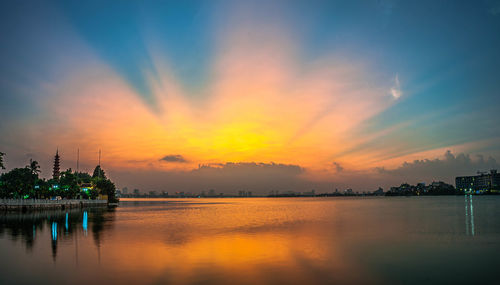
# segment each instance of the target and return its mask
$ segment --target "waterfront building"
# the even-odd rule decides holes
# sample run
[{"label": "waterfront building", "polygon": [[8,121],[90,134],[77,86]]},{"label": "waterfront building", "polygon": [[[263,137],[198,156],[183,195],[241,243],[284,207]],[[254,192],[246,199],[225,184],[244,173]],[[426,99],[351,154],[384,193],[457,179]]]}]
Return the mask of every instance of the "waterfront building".
[{"label": "waterfront building", "polygon": [[398,187],[390,187],[390,190],[385,194],[390,196],[409,195],[436,195],[451,194],[455,194],[455,188],[451,185],[441,181],[433,181],[432,183],[426,186],[425,183],[419,183],[416,185],[411,185],[407,183],[403,183]]},{"label": "waterfront building", "polygon": [[250,197],[252,196],[252,192],[250,191],[239,191],[238,194],[239,197]]},{"label": "waterfront building", "polygon": [[426,188],[426,183],[422,182],[416,185],[416,191],[420,194],[422,193],[426,193],[428,190],[427,186]]},{"label": "waterfront building", "polygon": [[465,193],[472,193],[479,194],[488,192],[499,193],[500,191],[500,174],[495,170],[491,170],[490,173],[482,172],[478,172],[478,175],[472,176],[466,176],[456,177],[455,181],[456,183],[456,189],[461,191]]},{"label": "waterfront building", "polygon": [[396,186],[390,187],[390,192],[393,193],[402,195],[403,194],[408,194],[412,192],[412,186],[407,183],[404,183],[399,186]]},{"label": "waterfront building", "polygon": [[315,191],[314,189],[308,192],[303,192],[303,196],[316,196]]}]

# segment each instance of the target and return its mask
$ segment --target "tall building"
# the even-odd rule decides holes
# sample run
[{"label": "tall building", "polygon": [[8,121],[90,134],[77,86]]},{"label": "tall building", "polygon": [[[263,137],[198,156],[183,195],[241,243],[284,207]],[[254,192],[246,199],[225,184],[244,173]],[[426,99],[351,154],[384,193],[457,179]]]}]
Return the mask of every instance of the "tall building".
[{"label": "tall building", "polygon": [[60,175],[60,157],[57,150],[54,158],[53,175],[53,179],[59,179]]},{"label": "tall building", "polygon": [[465,193],[475,193],[477,194],[487,192],[500,192],[500,174],[497,173],[497,170],[491,170],[490,173],[482,172],[478,172],[478,175],[474,176],[468,176],[456,177],[456,189],[461,191]]}]

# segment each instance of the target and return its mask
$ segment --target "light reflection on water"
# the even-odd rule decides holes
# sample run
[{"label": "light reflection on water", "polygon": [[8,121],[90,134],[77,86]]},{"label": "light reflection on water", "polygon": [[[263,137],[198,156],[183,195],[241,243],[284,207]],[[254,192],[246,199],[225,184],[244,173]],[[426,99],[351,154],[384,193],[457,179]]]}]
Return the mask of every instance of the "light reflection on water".
[{"label": "light reflection on water", "polygon": [[466,228],[466,234],[474,236],[475,235],[474,218],[473,196],[474,195],[465,195],[465,212],[466,220],[465,218]]},{"label": "light reflection on water", "polygon": [[[98,209],[29,213],[0,213],[0,284],[107,283],[134,284],[140,283],[159,284],[167,283],[184,284],[200,283],[277,284],[327,284],[450,283],[461,284],[481,282],[495,284],[496,279],[495,271],[500,265],[500,260],[496,252],[500,252],[500,197],[455,196],[451,197],[339,198],[288,198],[188,199],[123,200],[116,210]],[[29,274],[21,274],[29,269]]]}]

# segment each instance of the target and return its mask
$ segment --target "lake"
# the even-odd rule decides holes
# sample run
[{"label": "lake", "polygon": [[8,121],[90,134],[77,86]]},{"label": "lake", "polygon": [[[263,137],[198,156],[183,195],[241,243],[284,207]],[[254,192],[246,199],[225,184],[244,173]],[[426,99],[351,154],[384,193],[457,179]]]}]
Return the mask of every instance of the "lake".
[{"label": "lake", "polygon": [[0,213],[0,284],[249,284],[472,284],[498,284],[500,263],[500,196],[441,196],[435,197],[240,198],[186,199],[123,199],[115,210],[92,208],[82,210],[23,213]]}]

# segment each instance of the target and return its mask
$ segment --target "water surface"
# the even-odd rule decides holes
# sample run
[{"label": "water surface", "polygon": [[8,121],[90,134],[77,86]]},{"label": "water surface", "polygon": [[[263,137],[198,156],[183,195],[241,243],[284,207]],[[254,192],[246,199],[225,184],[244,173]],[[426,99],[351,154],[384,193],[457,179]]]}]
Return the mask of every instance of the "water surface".
[{"label": "water surface", "polygon": [[488,196],[444,196],[440,197],[320,198],[150,199],[124,199],[116,210],[96,209],[26,213],[0,213],[0,284],[139,284],[286,284],[420,284],[424,283],[443,284],[498,284],[497,271],[500,265],[500,197]]}]

